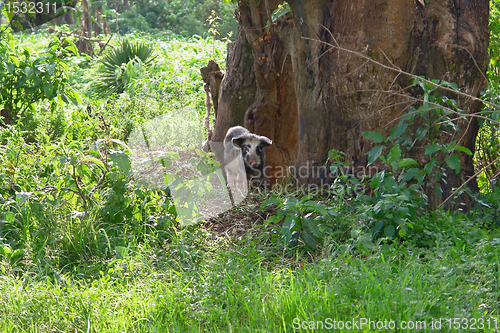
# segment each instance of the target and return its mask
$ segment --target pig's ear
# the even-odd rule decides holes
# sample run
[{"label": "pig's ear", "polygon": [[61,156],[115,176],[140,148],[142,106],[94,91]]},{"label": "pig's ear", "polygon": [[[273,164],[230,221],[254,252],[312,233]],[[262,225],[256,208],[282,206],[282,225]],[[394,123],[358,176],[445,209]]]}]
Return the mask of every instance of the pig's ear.
[{"label": "pig's ear", "polygon": [[271,140],[268,138],[264,136],[262,136],[261,135],[260,140],[259,146],[262,147],[266,147],[272,144],[272,140]]},{"label": "pig's ear", "polygon": [[244,142],[247,140],[248,136],[246,135],[243,135],[236,137],[232,139],[233,146],[234,146],[241,149]]}]

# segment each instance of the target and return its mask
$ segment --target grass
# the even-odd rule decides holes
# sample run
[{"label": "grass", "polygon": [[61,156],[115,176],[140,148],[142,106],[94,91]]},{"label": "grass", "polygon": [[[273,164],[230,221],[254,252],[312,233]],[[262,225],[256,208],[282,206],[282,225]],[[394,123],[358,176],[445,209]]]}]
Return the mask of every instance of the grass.
[{"label": "grass", "polygon": [[[424,321],[428,324],[441,318],[491,319],[491,326],[498,317],[498,261],[500,252],[496,249],[499,239],[485,238],[468,251],[460,251],[453,247],[407,250],[404,246],[378,250],[366,255],[356,255],[347,250],[328,256],[324,255],[312,261],[304,257],[287,258],[275,253],[272,262],[264,262],[260,253],[241,255],[241,250],[253,246],[243,239],[236,248],[222,238],[211,241],[209,235],[196,227],[175,246],[131,251],[125,258],[109,261],[108,270],[94,277],[78,278],[78,274],[68,274],[53,278],[28,274],[19,277],[3,276],[0,281],[0,326],[3,332],[154,332],[191,332],[252,332],[315,331],[311,329],[296,329],[299,322],[307,327],[329,318],[344,322],[366,318],[375,321],[394,320],[398,326],[404,321]],[[196,236],[197,246],[190,245]],[[440,331],[463,331],[451,328]]]},{"label": "grass", "polygon": [[[437,212],[421,215],[405,238],[372,240],[362,229],[364,218],[345,199],[329,203],[339,214],[323,223],[325,238],[317,251],[308,251],[304,246],[289,250],[280,235],[280,226],[267,218],[276,214],[275,206],[262,211],[258,207],[270,194],[256,194],[236,208],[204,223],[183,227],[178,226],[167,192],[140,188],[128,165],[129,151],[110,139],[128,140],[140,124],[149,133],[152,145],[188,149],[197,146],[203,133],[201,118],[204,108],[199,70],[213,55],[210,39],[170,40],[146,37],[154,45],[158,61],[149,70],[134,78],[131,90],[108,100],[95,99],[91,85],[98,70],[95,60],[82,57],[72,59],[69,79],[83,98],[80,106],[59,105],[54,110],[42,102],[36,108],[37,112],[16,126],[0,129],[0,275],[0,332],[304,332],[327,331],[334,319],[337,325],[356,322],[355,331],[373,331],[384,322],[389,331],[410,332],[418,325],[419,331],[461,332],[474,323],[478,331],[498,332],[500,237],[495,210],[477,209],[469,215],[449,212]],[[41,50],[46,37],[34,36],[22,40]],[[215,58],[223,59],[224,45],[217,45]]]},{"label": "grass", "polygon": [[[203,224],[177,230],[167,238],[152,234],[140,241],[138,232],[108,229],[106,251],[93,251],[89,240],[99,237],[98,225],[91,230],[84,249],[76,248],[68,251],[88,254],[58,268],[54,257],[66,256],[70,253],[32,254],[17,262],[2,260],[0,283],[0,332],[296,332],[312,332],[318,327],[330,327],[334,322],[365,324],[365,331],[372,331],[365,320],[394,322],[397,331],[406,332],[400,325],[428,325],[424,332],[441,319],[441,332],[461,332],[465,322],[483,323],[483,332],[497,332],[499,285],[500,236],[497,229],[490,231],[473,223],[471,217],[444,213],[432,215],[427,225],[433,226],[432,234],[417,240],[422,243],[431,239],[435,245],[414,247],[415,239],[409,239],[406,243],[376,244],[369,250],[358,247],[354,238],[339,244],[329,242],[317,253],[298,251],[292,256],[287,255],[272,226],[263,220],[253,224],[255,209],[263,198],[259,196],[222,216],[223,230],[214,228],[214,224]],[[455,318],[460,319],[460,330],[450,324]]]}]

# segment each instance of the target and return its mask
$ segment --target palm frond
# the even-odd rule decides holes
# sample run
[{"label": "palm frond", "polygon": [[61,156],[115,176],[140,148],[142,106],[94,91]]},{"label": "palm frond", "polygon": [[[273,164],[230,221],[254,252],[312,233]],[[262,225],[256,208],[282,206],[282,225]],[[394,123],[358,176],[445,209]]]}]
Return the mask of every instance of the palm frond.
[{"label": "palm frond", "polygon": [[115,93],[122,93],[125,89],[128,82],[126,82],[126,65],[131,61],[135,61],[140,60],[145,66],[149,66],[154,59],[153,54],[154,50],[153,46],[142,41],[131,42],[127,40],[122,40],[117,48],[111,49],[103,55],[103,57],[98,61],[101,63],[101,67],[99,71],[99,77],[95,85],[94,90],[99,97],[108,97]]}]

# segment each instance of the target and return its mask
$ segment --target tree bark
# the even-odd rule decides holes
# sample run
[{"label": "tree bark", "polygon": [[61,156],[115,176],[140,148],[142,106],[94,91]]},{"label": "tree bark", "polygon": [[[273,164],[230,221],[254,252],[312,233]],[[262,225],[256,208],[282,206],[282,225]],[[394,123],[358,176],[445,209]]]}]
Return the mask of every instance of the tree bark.
[{"label": "tree bark", "polygon": [[[327,186],[331,180],[324,167],[331,149],[343,151],[355,167],[366,163],[366,154],[372,147],[372,143],[362,140],[361,132],[378,131],[387,136],[396,118],[409,109],[421,95],[421,90],[411,88],[412,77],[401,72],[457,83],[461,92],[476,98],[486,84],[485,73],[488,63],[488,25],[489,3],[485,0],[448,0],[423,2],[419,0],[373,0],[361,1],[339,0],[289,0],[291,13],[272,21],[271,15],[281,1],[268,0],[257,2],[240,1],[238,19],[240,26],[238,37],[228,52],[227,71],[221,86],[218,115],[213,136],[214,141],[222,141],[228,128],[235,125],[243,125],[252,132],[270,137],[274,142],[267,154],[267,162],[272,168],[268,174],[273,182],[285,176],[282,170],[295,165],[296,175],[302,185]],[[431,198],[435,204],[443,200],[453,187],[457,187],[475,173],[471,156],[460,153],[461,169],[458,175],[449,169],[447,184],[442,183],[443,195]],[[478,126],[474,117],[458,121],[459,131],[451,138],[442,138],[443,143],[456,139],[458,143],[474,152]],[[450,96],[457,99],[460,108],[468,113],[480,111],[481,103],[471,98]],[[427,160],[422,151],[410,152],[422,164]],[[477,187],[474,180],[470,182],[473,188]]]}]

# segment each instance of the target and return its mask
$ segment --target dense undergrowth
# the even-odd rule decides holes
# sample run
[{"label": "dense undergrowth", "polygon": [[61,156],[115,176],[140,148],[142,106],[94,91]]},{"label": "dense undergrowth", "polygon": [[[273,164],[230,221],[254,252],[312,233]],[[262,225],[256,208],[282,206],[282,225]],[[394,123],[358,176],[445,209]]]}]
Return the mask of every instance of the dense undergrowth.
[{"label": "dense undergrowth", "polygon": [[[71,54],[71,45],[46,35],[8,35],[5,31],[0,37],[9,42],[0,45],[2,94],[1,105],[12,110],[13,121],[0,129],[0,331],[5,332],[197,332],[270,332],[326,330],[334,320],[366,325],[358,330],[431,331],[462,331],[476,328],[482,331],[498,331],[499,295],[500,193],[492,182],[484,186],[475,208],[467,214],[460,211],[429,210],[422,186],[434,186],[431,177],[445,165],[454,170],[456,145],[429,145],[429,155],[444,154],[426,167],[418,168],[412,160],[401,158],[401,152],[409,148],[404,118],[387,139],[374,132],[364,134],[368,139],[388,145],[375,147],[368,158],[383,160],[392,170],[363,181],[346,174],[338,179],[329,198],[297,191],[253,193],[239,206],[204,223],[181,227],[169,188],[150,189],[140,185],[132,164],[129,138],[136,128],[146,128],[150,121],[162,115],[173,127],[161,141],[166,146],[179,147],[179,141],[198,148],[203,134],[204,97],[199,69],[214,57],[223,66],[225,44],[208,39],[166,39],[132,35],[125,38],[152,46],[154,61],[133,60],[118,66],[117,77],[124,91],[109,98],[98,97],[95,84],[102,72],[98,59]],[[37,97],[26,104],[24,98],[8,105],[10,96],[23,90]],[[332,152],[332,167],[340,170],[343,165],[342,152]],[[196,167],[203,166],[205,155],[191,158]],[[371,193],[352,193],[357,186],[374,189]],[[432,87],[422,86],[423,91],[433,98]],[[440,109],[439,117],[446,116],[446,109]],[[169,154],[174,163],[180,156]]]}]

